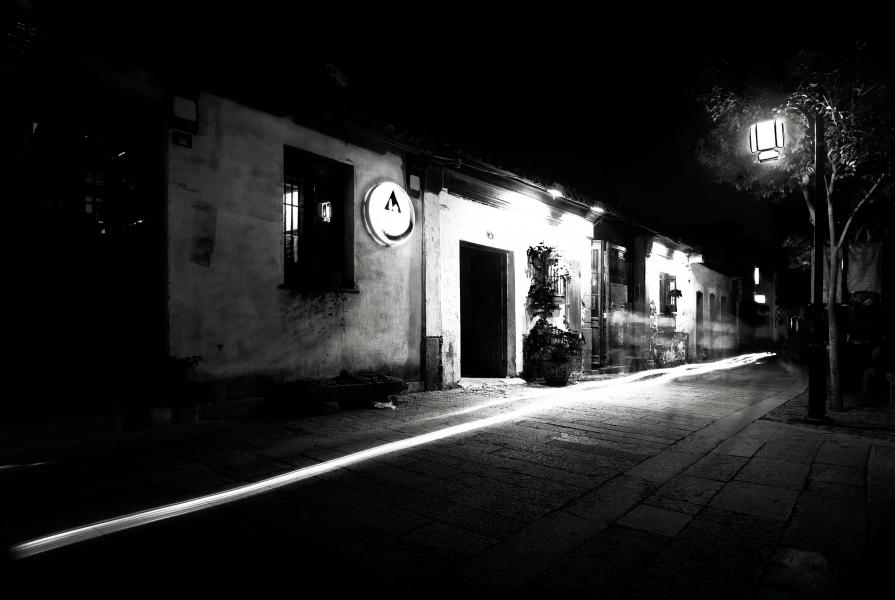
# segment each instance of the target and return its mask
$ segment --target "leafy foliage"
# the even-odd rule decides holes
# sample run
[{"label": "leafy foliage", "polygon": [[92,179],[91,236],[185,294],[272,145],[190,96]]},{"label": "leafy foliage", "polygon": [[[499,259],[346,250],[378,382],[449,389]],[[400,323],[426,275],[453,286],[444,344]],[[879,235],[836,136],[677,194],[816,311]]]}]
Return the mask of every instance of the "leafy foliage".
[{"label": "leafy foliage", "polygon": [[[716,180],[755,196],[783,199],[799,189],[807,206],[810,220],[817,224],[813,180],[815,164],[812,122],[823,123],[825,156],[819,157],[817,168],[823,169],[828,225],[823,231],[829,242],[827,261],[829,276],[828,293],[832,295],[838,288],[843,244],[858,232],[873,234],[873,229],[861,225],[860,221],[891,212],[895,193],[891,182],[895,169],[895,107],[887,79],[875,66],[865,44],[858,43],[850,53],[832,57],[801,51],[789,65],[788,75],[770,83],[761,82],[754,78],[736,78],[721,66],[709,71],[698,97],[711,123],[711,130],[697,145],[696,158],[713,173]],[[748,129],[751,124],[772,117],[785,119],[786,148],[779,159],[758,165],[748,149]],[[838,361],[838,326],[833,301],[827,301],[831,395],[834,408],[842,408]]]},{"label": "leafy foliage", "polygon": [[[716,180],[758,197],[785,198],[801,190],[812,212],[810,180],[813,173],[813,140],[804,111],[820,115],[824,122],[827,154],[824,169],[829,198],[835,203],[835,213],[840,226],[858,207],[865,195],[872,193],[869,204],[878,198],[892,199],[891,184],[877,185],[891,179],[895,163],[895,112],[888,83],[866,54],[864,45],[858,43],[850,55],[833,57],[801,52],[792,60],[787,76],[771,83],[754,78],[738,78],[720,64],[707,71],[703,89],[696,94],[711,123],[711,131],[697,144],[696,157],[713,175]],[[751,124],[771,117],[784,119],[786,126],[786,148],[780,159],[758,165],[748,149],[748,129]]]},{"label": "leafy foliage", "polygon": [[531,283],[528,294],[528,307],[532,315],[539,317],[524,339],[523,348],[524,377],[531,380],[537,376],[537,362],[542,361],[568,362],[580,354],[584,341],[579,333],[567,331],[551,324],[549,320],[559,307],[557,300],[557,280],[561,279],[566,286],[571,280],[571,274],[559,266],[559,260],[554,247],[542,243],[528,248],[527,254]]},{"label": "leafy foliage", "polygon": [[802,272],[810,271],[811,265],[812,240],[796,235],[790,235],[785,238],[782,243],[783,254],[785,258],[787,270]]},{"label": "leafy foliage", "polygon": [[542,243],[529,247],[527,253],[529,274],[531,281],[528,293],[528,307],[531,314],[548,320],[559,306],[556,300],[556,286],[551,273],[556,272],[568,283],[572,277],[567,271],[559,273],[559,260],[554,247]]},{"label": "leafy foliage", "polygon": [[545,318],[539,318],[524,339],[523,348],[523,361],[527,378],[531,378],[534,371],[533,365],[537,361],[553,361],[564,362],[580,355],[584,341],[579,333],[566,331],[549,323]]}]

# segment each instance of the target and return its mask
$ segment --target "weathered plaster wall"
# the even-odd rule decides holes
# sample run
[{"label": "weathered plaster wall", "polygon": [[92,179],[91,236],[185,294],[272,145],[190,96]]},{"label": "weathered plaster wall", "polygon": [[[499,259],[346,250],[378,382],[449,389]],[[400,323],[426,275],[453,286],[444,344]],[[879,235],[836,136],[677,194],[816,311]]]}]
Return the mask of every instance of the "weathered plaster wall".
[{"label": "weathered plaster wall", "polygon": [[645,260],[646,282],[645,313],[648,318],[650,301],[655,301],[657,311],[661,311],[660,290],[660,274],[665,273],[676,277],[677,289],[681,290],[682,296],[677,299],[676,331],[689,333],[689,355],[694,357],[695,349],[695,314],[696,292],[693,275],[685,254],[679,251],[675,251],[670,258],[657,254],[649,254]]},{"label": "weathered plaster wall", "polygon": [[[438,222],[438,244],[427,244],[427,260],[429,265],[438,264],[438,274],[427,278],[427,306],[440,309],[440,324],[430,317],[428,321],[432,335],[443,335],[443,351],[444,383],[453,383],[460,379],[461,352],[460,327],[460,272],[459,249],[461,240],[510,252],[508,280],[508,297],[513,310],[507,317],[507,327],[514,351],[509,353],[508,375],[515,376],[522,368],[522,335],[528,331],[531,321],[524,308],[530,282],[526,276],[528,247],[542,241],[555,246],[565,257],[581,262],[581,272],[573,274],[573,285],[582,286],[582,302],[589,306],[590,244],[593,228],[592,223],[574,215],[564,215],[557,224],[549,222],[550,208],[538,201],[516,193],[512,200],[514,209],[499,209],[455,196],[443,190],[439,195],[426,194],[426,216],[430,223]],[[432,224],[432,237],[436,236]]]},{"label": "weathered plaster wall", "polygon": [[[346,143],[295,124],[292,120],[269,115],[205,93],[199,99],[199,130],[190,149],[171,144],[168,164],[170,353],[175,356],[201,355],[200,374],[212,379],[264,376],[277,380],[336,376],[342,368],[380,370],[413,382],[420,380],[421,296],[421,231],[399,248],[384,248],[376,244],[364,229],[361,207],[365,191],[380,180],[404,181],[401,157],[390,153],[382,154]],[[354,253],[357,294],[345,294],[342,302],[331,295],[323,300],[305,299],[281,287],[283,268],[282,237],[283,144],[355,166]]]},{"label": "weathered plaster wall", "polygon": [[[731,287],[731,277],[713,270],[703,264],[693,264],[692,269],[696,283],[696,291],[703,291],[703,310],[704,344],[715,352],[730,353],[736,349],[737,343],[737,321],[731,314],[732,304],[734,300]],[[710,316],[710,294],[714,294],[718,305],[718,321],[712,322]],[[721,297],[727,297],[727,310],[721,310]]]}]

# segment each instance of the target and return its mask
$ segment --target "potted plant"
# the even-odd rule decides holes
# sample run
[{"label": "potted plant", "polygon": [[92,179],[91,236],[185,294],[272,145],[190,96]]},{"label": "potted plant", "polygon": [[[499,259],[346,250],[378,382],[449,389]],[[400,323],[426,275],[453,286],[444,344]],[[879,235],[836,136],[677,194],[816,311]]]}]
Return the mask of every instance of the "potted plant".
[{"label": "potted plant", "polygon": [[549,385],[566,385],[573,370],[573,358],[579,356],[583,342],[580,335],[552,325],[549,321],[560,306],[562,291],[571,281],[571,276],[566,269],[562,268],[555,248],[543,243],[528,248],[528,273],[531,280],[528,295],[528,308],[531,315],[539,317],[528,334],[524,336],[523,349],[523,377],[529,381],[543,377]]},{"label": "potted plant", "polygon": [[543,375],[546,384],[553,386],[562,386],[567,385],[572,371],[572,365],[571,360],[578,352],[573,353],[572,349],[568,340],[563,337],[556,341],[550,346],[548,357],[543,363]]}]

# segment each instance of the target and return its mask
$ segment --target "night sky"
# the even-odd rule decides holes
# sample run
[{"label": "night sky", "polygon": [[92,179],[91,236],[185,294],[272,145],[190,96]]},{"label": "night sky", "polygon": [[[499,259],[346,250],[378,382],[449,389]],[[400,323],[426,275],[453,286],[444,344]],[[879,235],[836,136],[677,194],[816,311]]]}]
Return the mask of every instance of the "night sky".
[{"label": "night sky", "polygon": [[880,56],[895,54],[889,38],[862,27],[819,37],[805,27],[790,27],[771,44],[762,41],[744,15],[713,28],[695,21],[685,29],[673,19],[650,24],[606,14],[600,20],[524,13],[505,14],[496,20],[432,5],[433,15],[409,9],[398,15],[374,13],[322,14],[303,6],[263,13],[246,4],[224,13],[219,5],[148,4],[143,9],[110,5],[92,12],[37,2],[34,6],[53,6],[41,12],[59,48],[102,55],[115,62],[140,61],[160,72],[200,82],[213,79],[273,97],[283,91],[300,92],[301,74],[314,65],[333,64],[346,76],[349,101],[401,129],[469,151],[489,162],[542,179],[554,178],[633,219],[695,245],[730,249],[732,239],[772,253],[784,232],[807,225],[801,200],[776,205],[748,198],[714,182],[695,160],[694,149],[707,124],[691,93],[707,60],[723,58],[745,73],[755,70],[773,79],[783,71],[786,56],[803,47],[835,53],[853,44],[856,34],[874,44]]}]

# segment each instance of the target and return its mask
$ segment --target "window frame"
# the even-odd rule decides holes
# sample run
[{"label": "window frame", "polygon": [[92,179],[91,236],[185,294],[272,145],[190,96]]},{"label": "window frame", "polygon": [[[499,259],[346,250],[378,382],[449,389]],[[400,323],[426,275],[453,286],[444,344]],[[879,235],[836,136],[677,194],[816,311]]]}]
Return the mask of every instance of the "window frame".
[{"label": "window frame", "polygon": [[[339,161],[292,146],[283,145],[283,158],[281,209],[281,234],[280,249],[283,262],[281,270],[281,288],[309,292],[357,292],[354,267],[354,221],[355,177],[354,165]],[[322,230],[315,220],[317,210],[306,203],[308,198],[303,198],[298,208],[303,227],[314,227],[294,234],[295,229],[287,230],[287,210],[296,206],[290,203],[289,193],[300,182],[321,181],[322,176],[331,187],[320,199],[331,202],[332,226],[339,228],[339,232],[333,231],[322,250],[339,253],[334,259],[290,261],[289,238],[303,245],[308,244],[308,237],[316,238],[322,235]],[[317,271],[329,269],[331,276],[317,277]],[[302,188],[303,195],[307,190]]]},{"label": "window frame", "polygon": [[665,272],[660,272],[659,291],[661,305],[659,310],[660,314],[668,316],[674,315],[678,312],[677,303],[677,297],[669,297],[672,290],[677,290],[676,276]]}]

